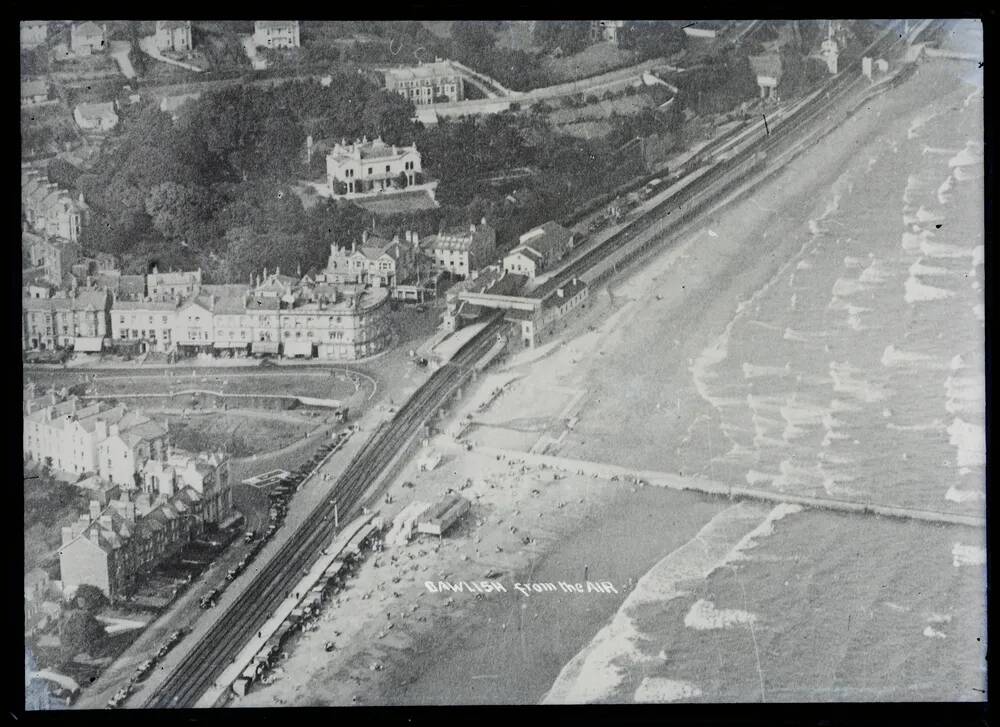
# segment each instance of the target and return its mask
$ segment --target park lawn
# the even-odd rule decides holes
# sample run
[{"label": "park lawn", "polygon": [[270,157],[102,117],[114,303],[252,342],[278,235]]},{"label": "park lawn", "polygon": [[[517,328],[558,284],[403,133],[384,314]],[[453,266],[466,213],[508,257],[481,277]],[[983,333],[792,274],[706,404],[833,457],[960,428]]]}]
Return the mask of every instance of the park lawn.
[{"label": "park lawn", "polygon": [[190,451],[213,451],[224,450],[236,457],[244,457],[283,448],[302,439],[316,426],[317,422],[304,419],[296,423],[296,415],[283,415],[277,412],[242,413],[233,409],[222,413],[214,413],[166,416],[174,443],[177,447]]},{"label": "park lawn", "polygon": [[584,79],[637,63],[635,52],[629,50],[619,49],[614,43],[606,42],[591,45],[579,53],[558,58],[546,57],[542,59],[542,67],[552,79],[552,83],[562,83]]}]

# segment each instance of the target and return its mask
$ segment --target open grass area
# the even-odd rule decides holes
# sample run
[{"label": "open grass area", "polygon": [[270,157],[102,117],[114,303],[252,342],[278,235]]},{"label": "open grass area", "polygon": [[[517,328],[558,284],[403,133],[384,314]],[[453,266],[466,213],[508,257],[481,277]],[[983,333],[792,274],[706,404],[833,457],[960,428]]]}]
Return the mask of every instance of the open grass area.
[{"label": "open grass area", "polygon": [[632,51],[620,49],[613,43],[605,42],[589,46],[579,53],[558,58],[547,57],[542,60],[542,67],[551,77],[554,83],[568,82],[591,77],[637,63],[636,54]]},{"label": "open grass area", "polygon": [[317,422],[295,415],[282,414],[278,412],[255,412],[230,410],[223,413],[211,413],[188,415],[166,415],[175,446],[192,451],[223,450],[236,457],[244,457],[283,448],[302,439],[316,426]]}]

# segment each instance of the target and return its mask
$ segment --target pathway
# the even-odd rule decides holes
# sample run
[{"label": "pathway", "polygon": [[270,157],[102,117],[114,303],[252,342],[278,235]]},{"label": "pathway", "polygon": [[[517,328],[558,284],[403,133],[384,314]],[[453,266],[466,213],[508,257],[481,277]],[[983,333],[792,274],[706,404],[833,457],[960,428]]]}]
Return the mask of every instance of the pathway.
[{"label": "pathway", "polygon": [[155,43],[155,36],[147,36],[139,39],[139,46],[141,51],[155,60],[183,68],[195,72],[201,72],[205,70],[197,66],[167,57],[161,54]]},{"label": "pathway", "polygon": [[129,54],[131,50],[131,41],[112,41],[111,45],[110,54],[118,65],[123,75],[130,80],[136,78],[136,73],[129,58]]}]

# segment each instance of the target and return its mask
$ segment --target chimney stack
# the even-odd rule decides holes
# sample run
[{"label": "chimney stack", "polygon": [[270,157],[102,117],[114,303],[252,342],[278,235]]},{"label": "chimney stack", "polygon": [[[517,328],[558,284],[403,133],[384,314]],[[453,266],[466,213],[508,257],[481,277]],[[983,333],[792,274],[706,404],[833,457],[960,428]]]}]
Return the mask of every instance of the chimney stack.
[{"label": "chimney stack", "polygon": [[91,522],[96,521],[100,516],[101,508],[100,503],[96,500],[89,500],[89,518]]},{"label": "chimney stack", "polygon": [[564,289],[560,287],[560,288],[557,289],[556,293],[559,298],[563,298],[564,296]]}]

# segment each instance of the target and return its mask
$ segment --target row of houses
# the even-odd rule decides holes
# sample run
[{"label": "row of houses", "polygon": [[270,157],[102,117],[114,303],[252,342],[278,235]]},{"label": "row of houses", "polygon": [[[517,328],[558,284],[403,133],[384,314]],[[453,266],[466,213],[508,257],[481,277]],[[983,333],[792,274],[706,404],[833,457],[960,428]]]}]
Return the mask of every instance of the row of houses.
[{"label": "row of houses", "polygon": [[53,390],[41,393],[30,383],[23,393],[23,460],[76,479],[76,485],[97,495],[90,499],[88,511],[62,530],[62,545],[59,551],[62,589],[70,594],[83,582],[99,588],[113,600],[131,590],[139,579],[166,556],[198,535],[205,525],[224,523],[233,515],[228,460],[220,453],[190,453],[172,447],[168,426],[136,411],[102,402],[89,403]]},{"label": "row of houses", "polygon": [[383,71],[386,90],[396,93],[411,101],[417,106],[460,101],[465,98],[463,75],[451,61],[438,58],[434,62],[420,63],[416,66],[390,68]]},{"label": "row of houses", "polygon": [[76,199],[68,191],[49,181],[43,173],[33,168],[23,167],[21,174],[21,197],[23,217],[30,230],[38,234],[78,242],[88,208],[81,193]]}]

